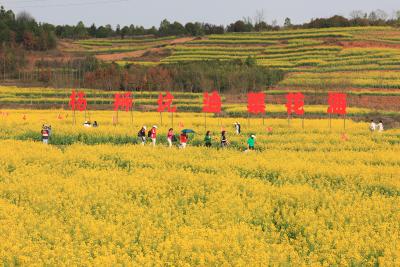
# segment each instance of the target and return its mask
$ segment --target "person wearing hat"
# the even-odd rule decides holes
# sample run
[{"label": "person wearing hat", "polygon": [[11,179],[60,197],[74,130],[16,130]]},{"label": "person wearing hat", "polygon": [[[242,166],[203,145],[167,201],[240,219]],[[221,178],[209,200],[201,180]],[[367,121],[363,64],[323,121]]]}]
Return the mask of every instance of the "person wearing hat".
[{"label": "person wearing hat", "polygon": [[250,150],[254,150],[255,149],[254,145],[255,147],[255,135],[252,134],[247,141],[249,151]]},{"label": "person wearing hat", "polygon": [[146,142],[146,126],[142,126],[142,127],[138,133],[138,136],[139,140],[143,146]]},{"label": "person wearing hat", "polygon": [[156,144],[157,130],[157,126],[155,125],[153,125],[152,129],[150,131],[150,137],[152,141],[152,145],[155,146]]}]

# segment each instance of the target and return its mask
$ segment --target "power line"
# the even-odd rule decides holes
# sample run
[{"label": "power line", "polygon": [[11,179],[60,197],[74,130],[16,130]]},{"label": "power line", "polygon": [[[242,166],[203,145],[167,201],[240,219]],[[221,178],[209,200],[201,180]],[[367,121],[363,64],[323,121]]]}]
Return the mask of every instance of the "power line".
[{"label": "power line", "polygon": [[[57,4],[36,5],[18,6],[13,6],[10,8],[39,8],[56,7],[60,7],[79,6],[89,5],[106,4],[111,4],[131,1],[129,0],[105,0],[103,1],[96,1],[75,3]],[[38,1],[35,1],[26,0],[24,1],[36,2]],[[47,1],[45,0],[37,0],[40,1]]]},{"label": "power line", "polygon": [[49,0],[20,0],[22,1],[16,0],[3,0],[2,2],[8,3],[7,2],[7,1],[11,1],[11,2],[19,4],[22,3],[29,3],[36,2],[51,1]]}]

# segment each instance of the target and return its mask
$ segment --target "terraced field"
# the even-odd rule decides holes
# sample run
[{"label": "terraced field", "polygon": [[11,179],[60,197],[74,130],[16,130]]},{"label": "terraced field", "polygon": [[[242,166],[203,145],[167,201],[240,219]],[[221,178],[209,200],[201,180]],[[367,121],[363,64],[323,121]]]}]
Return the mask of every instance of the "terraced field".
[{"label": "terraced field", "polygon": [[[331,90],[336,88],[350,90],[355,88],[372,90],[386,89],[390,90],[400,88],[400,83],[398,79],[400,75],[400,30],[389,27],[351,27],[346,28],[308,29],[272,32],[232,33],[220,35],[211,35],[199,38],[183,40],[176,42],[176,37],[166,37],[162,38],[146,37],[135,39],[129,39],[85,40],[76,42],[82,52],[97,54],[106,54],[98,57],[107,60],[116,60],[119,65],[136,64],[150,66],[183,62],[218,60],[239,60],[244,62],[251,57],[257,64],[265,67],[282,69],[288,72],[287,76],[279,85],[277,90],[289,88],[314,89],[321,91]],[[155,49],[169,52],[150,62],[139,58],[146,51],[151,54]],[[111,56],[119,52],[120,56]],[[139,51],[137,55],[133,51]]]},{"label": "terraced field", "polygon": [[205,60],[245,60],[249,57],[253,57],[257,64],[272,68],[278,68],[289,72],[286,79],[281,82],[280,87],[289,87],[293,86],[307,88],[317,88],[325,91],[334,88],[369,88],[396,89],[400,88],[398,80],[400,68],[400,31],[389,27],[365,27],[361,28],[342,28],[282,31],[278,32],[252,33],[216,35],[209,36],[203,40],[197,40],[181,45],[169,47],[174,51],[172,55],[162,60],[161,63],[172,63]]}]

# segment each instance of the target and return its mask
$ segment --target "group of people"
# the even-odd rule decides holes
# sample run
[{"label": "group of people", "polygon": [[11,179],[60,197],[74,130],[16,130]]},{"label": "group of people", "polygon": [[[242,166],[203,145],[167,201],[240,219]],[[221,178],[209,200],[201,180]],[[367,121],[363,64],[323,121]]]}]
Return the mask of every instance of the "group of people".
[{"label": "group of people", "polygon": [[[148,137],[151,141],[152,146],[156,146],[157,138],[157,131],[158,127],[154,124],[147,132],[147,128],[144,124],[140,129],[137,134],[139,142],[144,146]],[[185,149],[189,140],[189,135],[184,129],[179,135],[179,143],[178,147]],[[167,133],[167,138],[168,146],[172,147],[174,143],[178,141],[177,135],[175,135],[173,128],[170,128]],[[229,144],[225,130],[221,130],[220,146],[223,148],[227,147]],[[248,150],[255,150],[255,142],[256,136],[252,133],[247,140]],[[203,140],[206,147],[211,147],[213,138],[210,131],[207,131]],[[235,123],[235,133],[239,135],[241,131],[239,123]]]},{"label": "group of people", "polygon": [[97,121],[94,121],[92,125],[90,121],[85,121],[83,125],[85,127],[98,127],[98,125]]},{"label": "group of people", "polygon": [[[148,137],[151,141],[152,146],[156,146],[157,138],[157,131],[158,127],[154,124],[148,132],[146,125],[142,126],[137,135],[139,142],[144,146]],[[43,124],[41,132],[42,140],[44,144],[48,144],[51,133],[51,125],[47,125]],[[179,148],[186,148],[189,138],[187,131],[183,130],[179,135]],[[178,141],[177,135],[174,134],[173,128],[170,128],[167,133],[167,138],[168,146],[172,147],[174,143]],[[379,123],[375,123],[372,119],[369,127],[371,131],[383,132],[384,130],[383,122],[380,119]],[[253,133],[247,139],[247,150],[255,150],[256,137]],[[223,149],[229,145],[225,130],[221,131],[220,145]],[[203,140],[206,147],[211,147],[213,138],[210,131],[207,131]],[[235,134],[240,135],[241,133],[241,126],[239,122],[235,122],[234,125],[235,130]],[[92,125],[89,120],[84,122],[84,127],[99,127],[96,120]]]},{"label": "group of people", "polygon": [[369,126],[370,130],[370,131],[375,132],[373,131],[383,132],[384,130],[384,128],[382,120],[381,119],[377,125],[374,120],[371,120],[370,127]]}]

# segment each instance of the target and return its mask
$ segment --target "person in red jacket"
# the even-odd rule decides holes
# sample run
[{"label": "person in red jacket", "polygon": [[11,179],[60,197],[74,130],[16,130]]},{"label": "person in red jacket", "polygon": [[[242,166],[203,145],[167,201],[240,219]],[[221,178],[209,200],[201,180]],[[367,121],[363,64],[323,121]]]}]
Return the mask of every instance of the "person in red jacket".
[{"label": "person in red jacket", "polygon": [[180,148],[186,148],[187,143],[188,139],[188,137],[186,133],[181,133],[180,138]]},{"label": "person in red jacket", "polygon": [[157,126],[155,125],[153,125],[152,130],[151,128],[150,132],[151,130],[150,137],[152,141],[152,145],[155,146],[156,144],[157,130]]}]

